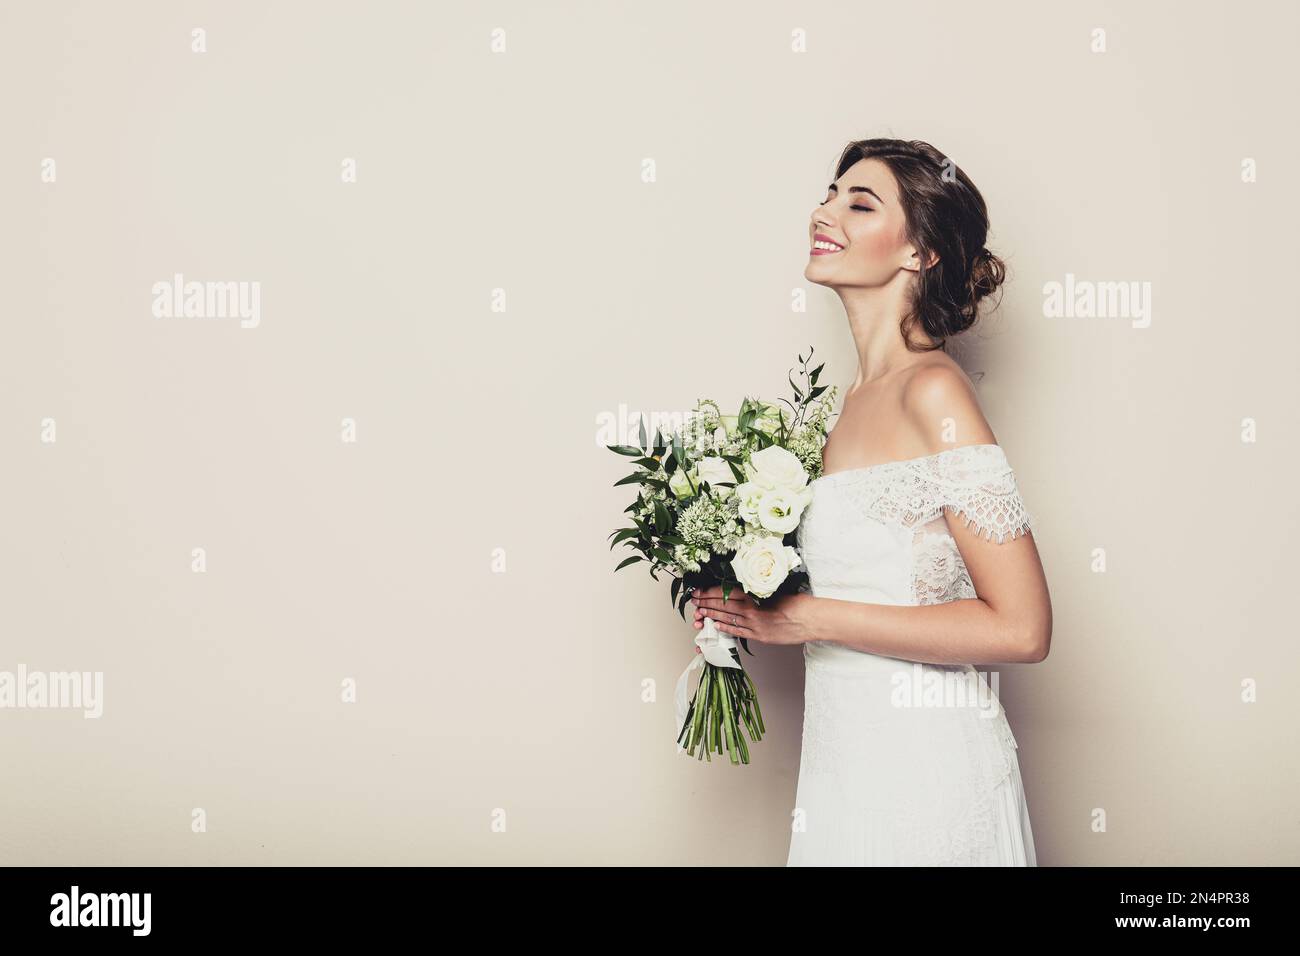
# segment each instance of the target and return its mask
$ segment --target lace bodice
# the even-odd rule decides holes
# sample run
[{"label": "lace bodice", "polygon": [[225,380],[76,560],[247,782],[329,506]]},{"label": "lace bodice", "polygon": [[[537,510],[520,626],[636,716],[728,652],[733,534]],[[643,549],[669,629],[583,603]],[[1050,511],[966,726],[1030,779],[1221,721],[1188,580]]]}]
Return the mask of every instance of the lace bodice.
[{"label": "lace bodice", "polygon": [[955,447],[929,456],[832,473],[813,481],[813,498],[798,528],[799,543],[814,594],[890,604],[935,604],[976,595],[963,560],[943,517],[949,512],[987,539],[1001,541],[1030,530],[1031,518],[1019,495],[1014,476],[1001,445],[976,444]]},{"label": "lace bodice", "polygon": [[[999,814],[1011,774],[1017,772],[1016,743],[997,697],[971,665],[920,664],[862,652],[840,644],[815,641],[803,644],[806,675],[804,725],[799,798],[822,821],[822,832],[792,843],[792,859],[850,859],[864,845],[869,859],[934,864],[974,864],[991,859],[999,844]],[[1029,531],[1031,521],[1002,448],[994,443],[958,446],[933,455],[832,473],[817,480],[796,534],[814,595],[888,605],[929,605],[978,596],[945,518],[959,520],[988,540],[1001,543]],[[914,676],[919,681],[939,676],[978,680],[986,693],[986,707],[898,707],[895,694]],[[849,849],[838,848],[826,827],[829,818],[840,837],[849,832]]]}]

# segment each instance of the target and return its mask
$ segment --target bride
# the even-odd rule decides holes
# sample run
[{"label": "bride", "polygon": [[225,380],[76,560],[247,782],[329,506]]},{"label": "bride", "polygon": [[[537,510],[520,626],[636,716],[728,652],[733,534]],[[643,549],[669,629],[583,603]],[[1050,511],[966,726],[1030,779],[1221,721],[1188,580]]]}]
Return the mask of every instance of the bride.
[{"label": "bride", "polygon": [[1037,866],[1014,737],[994,690],[974,665],[1042,662],[1049,652],[1052,618],[1048,588],[1015,475],[982,412],[969,379],[944,349],[946,339],[972,327],[979,302],[1002,284],[1004,264],[985,247],[989,222],[984,200],[968,176],[927,143],[870,138],[848,144],[825,199],[811,212],[808,280],[835,290],[843,303],[858,356],[858,372],[823,452],[823,465],[797,533],[811,588],[757,609],[738,588],[725,603],[719,586],[696,592],[695,626],[710,616],[724,633],[772,644],[802,644],[805,667],[805,706],[801,761],[787,865]]}]

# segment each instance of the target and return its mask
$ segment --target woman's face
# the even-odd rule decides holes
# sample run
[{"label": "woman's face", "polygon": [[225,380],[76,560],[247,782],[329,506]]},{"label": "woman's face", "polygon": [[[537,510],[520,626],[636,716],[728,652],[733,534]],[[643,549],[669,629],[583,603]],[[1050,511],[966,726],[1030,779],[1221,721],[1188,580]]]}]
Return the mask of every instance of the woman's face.
[{"label": "woman's face", "polygon": [[804,275],[809,281],[832,288],[873,287],[885,285],[896,276],[900,268],[918,268],[913,247],[907,242],[905,217],[899,199],[896,181],[887,165],[876,159],[862,159],[852,166],[828,189],[827,198],[812,211],[809,231],[810,257]]}]

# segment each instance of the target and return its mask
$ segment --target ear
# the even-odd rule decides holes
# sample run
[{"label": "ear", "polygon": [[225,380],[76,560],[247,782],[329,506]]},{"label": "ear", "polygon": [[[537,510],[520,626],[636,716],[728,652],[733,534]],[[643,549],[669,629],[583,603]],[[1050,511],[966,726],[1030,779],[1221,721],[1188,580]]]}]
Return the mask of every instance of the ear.
[{"label": "ear", "polygon": [[[908,247],[908,257],[904,263],[903,268],[909,271],[919,272],[920,268],[920,260],[917,251],[914,247]],[[931,251],[927,267],[928,269],[933,268],[939,261],[939,256],[935,253]]]}]

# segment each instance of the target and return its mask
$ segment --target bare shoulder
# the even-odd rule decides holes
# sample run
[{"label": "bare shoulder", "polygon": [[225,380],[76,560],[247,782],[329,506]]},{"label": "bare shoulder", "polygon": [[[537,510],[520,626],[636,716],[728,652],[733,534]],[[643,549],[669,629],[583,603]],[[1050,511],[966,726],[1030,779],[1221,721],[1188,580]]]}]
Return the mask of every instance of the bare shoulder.
[{"label": "bare shoulder", "polygon": [[902,403],[909,427],[930,454],[956,446],[970,444],[997,444],[996,439],[981,409],[975,389],[965,372],[948,355],[941,355],[936,360],[923,363],[910,373],[902,391]]}]

